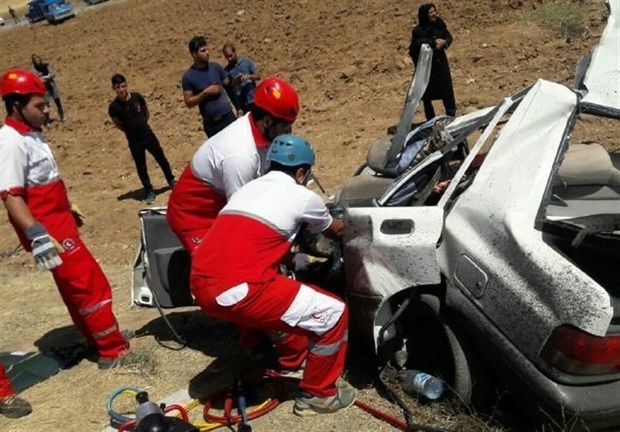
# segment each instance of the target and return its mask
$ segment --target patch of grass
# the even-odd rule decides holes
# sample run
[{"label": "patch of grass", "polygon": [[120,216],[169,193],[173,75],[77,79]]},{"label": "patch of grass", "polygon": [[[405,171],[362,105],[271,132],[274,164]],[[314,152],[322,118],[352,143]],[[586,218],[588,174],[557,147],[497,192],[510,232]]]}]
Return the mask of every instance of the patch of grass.
[{"label": "patch of grass", "polygon": [[157,361],[154,349],[147,348],[137,349],[134,348],[126,355],[120,359],[118,371],[122,373],[131,373],[146,376],[154,375],[157,368]]},{"label": "patch of grass", "polygon": [[573,1],[559,0],[544,4],[525,14],[524,18],[529,23],[533,23],[550,31],[556,36],[561,38],[576,37],[581,37],[585,30],[586,12],[581,4]]}]

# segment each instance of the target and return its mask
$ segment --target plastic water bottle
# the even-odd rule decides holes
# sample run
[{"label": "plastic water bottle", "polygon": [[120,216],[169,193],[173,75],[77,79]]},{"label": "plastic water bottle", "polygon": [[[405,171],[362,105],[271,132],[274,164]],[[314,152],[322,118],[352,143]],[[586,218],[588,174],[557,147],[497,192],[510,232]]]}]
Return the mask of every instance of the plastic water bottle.
[{"label": "plastic water bottle", "polygon": [[399,372],[398,376],[402,383],[404,389],[408,392],[413,394],[422,396],[427,399],[432,400],[436,400],[440,398],[444,390],[444,385],[441,380],[427,373],[417,370],[404,370]]}]

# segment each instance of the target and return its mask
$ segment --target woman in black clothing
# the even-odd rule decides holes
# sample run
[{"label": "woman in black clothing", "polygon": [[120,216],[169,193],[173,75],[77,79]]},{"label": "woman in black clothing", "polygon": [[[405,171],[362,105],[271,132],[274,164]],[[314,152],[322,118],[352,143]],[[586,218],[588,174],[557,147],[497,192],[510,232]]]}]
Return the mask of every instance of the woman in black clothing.
[{"label": "woman in black clothing", "polygon": [[435,5],[431,3],[421,5],[418,11],[419,24],[413,29],[409,53],[416,66],[422,44],[428,44],[433,51],[432,64],[429,83],[422,99],[427,120],[435,117],[432,100],[442,99],[447,116],[456,116],[456,106],[452,81],[446,50],[452,43],[453,39],[444,21],[438,17]]},{"label": "woman in black clothing", "polygon": [[[60,90],[54,79],[55,75],[51,69],[48,63],[44,63],[42,58],[34,53],[31,58],[34,67],[34,71],[42,80],[45,84],[48,93],[48,97],[52,99],[56,105],[60,121],[64,121],[64,112],[60,98]],[[46,124],[50,122],[49,119]]]}]

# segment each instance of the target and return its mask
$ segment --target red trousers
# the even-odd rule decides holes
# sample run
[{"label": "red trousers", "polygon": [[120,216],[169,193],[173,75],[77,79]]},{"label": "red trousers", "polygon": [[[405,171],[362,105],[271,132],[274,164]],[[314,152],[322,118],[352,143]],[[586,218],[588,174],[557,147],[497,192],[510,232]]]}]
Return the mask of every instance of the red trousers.
[{"label": "red trousers", "polygon": [[210,278],[193,275],[190,282],[192,291],[200,308],[211,316],[234,323],[241,327],[249,327],[262,330],[268,333],[280,333],[281,337],[274,340],[282,369],[296,370],[306,361],[304,375],[299,387],[312,395],[321,397],[334,395],[336,391],[335,383],[343,371],[348,341],[348,309],[344,303],[334,295],[317,287],[309,286],[280,275],[265,283],[248,283]]},{"label": "red trousers", "polygon": [[183,245],[190,254],[200,243],[212,225],[219,212],[225,205],[227,201],[224,195],[216,192],[194,175],[189,164],[179,178],[170,195],[167,210],[167,220],[172,230],[177,236]]},{"label": "red trousers", "polygon": [[[61,243],[66,252],[60,254],[63,263],[51,271],[57,287],[74,323],[86,338],[90,345],[96,347],[101,357],[108,358],[116,358],[130,347],[120,332],[116,319],[112,311],[111,287],[100,267],[81,239],[71,210],[64,183],[59,180],[42,186],[29,187],[23,196],[33,217],[42,224],[51,236]],[[31,245],[24,232],[11,220],[22,245],[26,251],[31,251]]]},{"label": "red trousers", "polygon": [[13,395],[14,391],[10,381],[10,378],[5,374],[4,369],[2,363],[0,363],[0,400]]},{"label": "red trousers", "polygon": [[112,310],[111,286],[99,265],[79,237],[72,237],[64,239],[57,239],[65,247],[65,252],[60,255],[64,263],[51,271],[62,298],[74,323],[86,338],[89,345],[96,347],[101,357],[108,358],[116,358],[129,349],[129,345],[120,332],[117,321]]}]

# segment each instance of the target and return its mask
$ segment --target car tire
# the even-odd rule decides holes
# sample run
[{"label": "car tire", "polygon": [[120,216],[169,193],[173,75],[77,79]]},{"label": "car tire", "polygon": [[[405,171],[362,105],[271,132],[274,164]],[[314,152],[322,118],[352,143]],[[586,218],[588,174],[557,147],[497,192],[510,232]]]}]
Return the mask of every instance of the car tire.
[{"label": "car tire", "polygon": [[407,348],[409,355],[407,368],[421,370],[441,378],[449,389],[448,395],[469,406],[480,407],[484,406],[491,392],[490,378],[471,342],[452,317],[445,311],[445,307],[438,297],[428,294],[423,294],[410,306],[410,310],[405,312],[404,321],[404,328],[407,338]]}]

